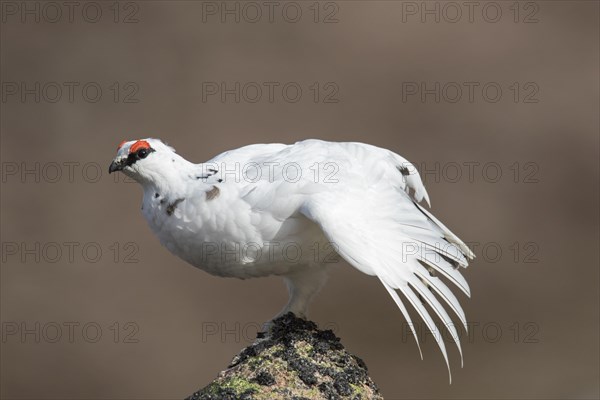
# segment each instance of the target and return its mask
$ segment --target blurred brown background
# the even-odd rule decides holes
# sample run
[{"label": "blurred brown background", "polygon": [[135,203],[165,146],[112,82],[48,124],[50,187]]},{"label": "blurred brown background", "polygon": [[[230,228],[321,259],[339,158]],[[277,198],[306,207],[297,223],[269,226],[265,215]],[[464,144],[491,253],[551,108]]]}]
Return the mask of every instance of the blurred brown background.
[{"label": "blurred brown background", "polygon": [[[273,317],[288,298],[279,278],[243,281],[211,277],[169,254],[152,234],[140,214],[141,192],[138,186],[106,173],[120,140],[160,136],[188,159],[201,162],[225,150],[252,143],[291,142],[307,138],[366,142],[393,150],[428,170],[425,177],[435,214],[468,243],[473,241],[477,258],[465,273],[472,289],[472,300],[457,293],[473,326],[469,337],[463,332],[465,367],[461,370],[456,350],[449,347],[454,383],[449,387],[444,362],[430,335],[425,337],[423,362],[399,312],[378,281],[340,263],[312,308],[311,319],[336,331],[350,351],[363,357],[386,398],[458,399],[599,398],[598,148],[599,73],[598,5],[596,1],[476,2],[471,10],[462,3],[359,1],[277,3],[271,7],[259,3],[163,1],[77,3],[70,14],[67,6],[2,1],[1,40],[2,267],[1,272],[1,396],[8,399],[181,399],[209,382],[254,335],[257,325]],[[223,83],[230,89],[240,82],[239,98],[205,91]],[[275,82],[272,102],[265,82]],[[264,90],[255,103],[257,85]],[[297,86],[303,93],[293,102]]]}]

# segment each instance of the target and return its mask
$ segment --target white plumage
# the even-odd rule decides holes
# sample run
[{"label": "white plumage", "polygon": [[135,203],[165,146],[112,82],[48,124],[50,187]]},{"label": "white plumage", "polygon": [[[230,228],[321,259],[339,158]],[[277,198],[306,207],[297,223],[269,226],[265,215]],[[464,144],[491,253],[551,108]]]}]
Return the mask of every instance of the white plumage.
[{"label": "white plumage", "polygon": [[123,142],[109,172],[120,170],[143,185],[143,215],[163,245],[189,263],[214,275],[242,278],[276,275],[284,276],[290,292],[290,301],[281,313],[291,311],[304,318],[310,300],[324,284],[332,248],[351,265],[366,274],[377,276],[403,313],[418,341],[413,325],[400,293],[416,311],[433,333],[448,365],[447,352],[440,332],[423,303],[429,306],[449,331],[462,357],[459,336],[442,302],[453,311],[466,329],[465,315],[457,299],[435,272],[453,283],[469,297],[469,286],[459,271],[473,255],[464,243],[418,203],[429,198],[416,168],[402,157],[388,150],[361,143],[337,143],[314,140],[306,140],[292,145],[276,144],[257,144],[226,152],[205,163],[193,165],[157,139]]}]

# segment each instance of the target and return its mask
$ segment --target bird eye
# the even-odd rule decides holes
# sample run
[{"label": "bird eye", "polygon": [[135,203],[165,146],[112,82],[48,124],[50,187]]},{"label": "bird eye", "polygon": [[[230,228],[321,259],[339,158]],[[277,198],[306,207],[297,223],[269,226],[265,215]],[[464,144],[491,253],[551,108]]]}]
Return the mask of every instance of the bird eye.
[{"label": "bird eye", "polygon": [[148,153],[147,149],[143,148],[139,150],[137,154],[139,158],[143,159],[144,157],[145,159],[148,154]]}]

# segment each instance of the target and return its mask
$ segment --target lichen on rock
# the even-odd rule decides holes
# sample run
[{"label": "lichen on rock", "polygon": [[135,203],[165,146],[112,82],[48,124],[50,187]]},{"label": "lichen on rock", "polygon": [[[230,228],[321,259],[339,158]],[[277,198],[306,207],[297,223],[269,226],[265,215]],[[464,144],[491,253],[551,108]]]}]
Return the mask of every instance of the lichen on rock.
[{"label": "lichen on rock", "polygon": [[214,381],[188,398],[187,400],[265,400],[350,399],[354,400],[373,399],[383,399],[375,385],[368,375],[365,363],[359,358],[347,352],[340,341],[331,330],[319,330],[315,323],[295,317],[291,312],[275,320],[269,332],[259,334],[255,342],[241,351],[233,360],[226,370],[222,371]]}]

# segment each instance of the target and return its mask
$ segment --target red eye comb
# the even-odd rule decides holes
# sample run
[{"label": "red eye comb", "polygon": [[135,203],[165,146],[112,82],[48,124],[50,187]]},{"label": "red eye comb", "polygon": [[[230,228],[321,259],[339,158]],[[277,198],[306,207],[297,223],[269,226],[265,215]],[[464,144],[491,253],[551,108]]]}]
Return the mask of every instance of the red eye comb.
[{"label": "red eye comb", "polygon": [[147,141],[143,140],[138,140],[130,147],[129,152],[130,153],[134,153],[138,151],[139,149],[144,148],[149,148],[151,147],[149,143]]}]

